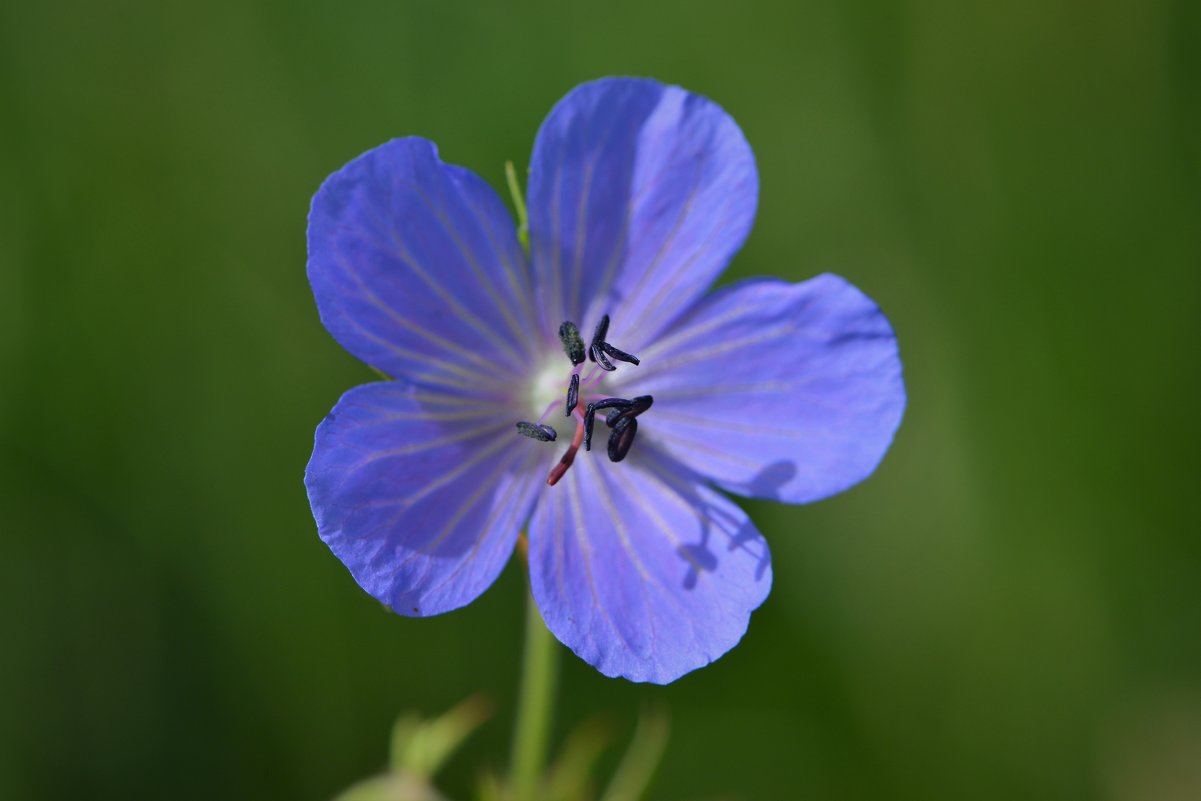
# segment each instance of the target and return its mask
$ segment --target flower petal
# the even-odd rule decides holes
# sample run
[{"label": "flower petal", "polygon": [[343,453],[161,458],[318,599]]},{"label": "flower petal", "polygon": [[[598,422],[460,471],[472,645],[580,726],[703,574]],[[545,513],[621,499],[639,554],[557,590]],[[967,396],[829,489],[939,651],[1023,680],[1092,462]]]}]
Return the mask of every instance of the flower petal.
[{"label": "flower petal", "polygon": [[465,606],[491,585],[509,557],[543,474],[531,469],[547,460],[538,443],[518,437],[510,420],[498,419],[495,411],[471,399],[431,392],[394,381],[359,386],[347,392],[317,429],[313,454],[304,477],[320,536],[366,591],[401,615],[430,616]]},{"label": "flower petal", "polygon": [[757,206],[758,178],[751,149],[734,121],[714,102],[676,87],[642,79],[610,78],[578,86],[556,105],[540,128],[531,160],[529,207],[531,247],[545,327],[550,328],[568,318],[588,328],[607,312],[613,316],[615,343],[636,352],[710,285],[749,234]]},{"label": "flower petal", "polygon": [[766,543],[742,510],[713,490],[692,480],[639,443],[623,463],[608,462],[602,449],[581,455],[562,482],[546,491],[536,508],[529,530],[531,587],[545,622],[558,639],[605,675],[665,684],[720,657],[743,637],[752,611],[767,597],[771,583],[770,555]]},{"label": "flower petal", "polygon": [[363,154],[327,178],[314,197],[308,223],[308,272],[322,321],[337,341],[355,356],[390,375],[446,386],[477,390],[482,385],[503,386],[505,370],[496,369],[497,361],[509,367],[528,363],[529,325],[533,317],[530,275],[509,214],[491,188],[470,170],[442,163],[432,142],[418,138],[396,139]]},{"label": "flower petal", "polygon": [[826,274],[798,284],[755,279],[722,289],[705,299],[667,335],[643,352],[641,368],[621,374],[619,392],[629,395],[653,393],[654,408],[644,416],[642,433],[688,467],[739,494],[797,503],[813,501],[849,488],[872,473],[884,455],[902,418],[906,397],[897,345],[891,325],[875,303],[844,279]]}]

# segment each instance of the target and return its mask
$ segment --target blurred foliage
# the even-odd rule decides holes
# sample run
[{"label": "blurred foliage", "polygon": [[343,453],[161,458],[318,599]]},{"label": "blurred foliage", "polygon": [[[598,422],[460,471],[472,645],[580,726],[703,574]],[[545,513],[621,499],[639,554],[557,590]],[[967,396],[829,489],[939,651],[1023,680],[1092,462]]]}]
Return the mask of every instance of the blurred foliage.
[{"label": "blurred foliage", "polygon": [[387,773],[357,783],[334,801],[444,801],[433,785],[434,777],[466,739],[489,716],[489,704],[479,696],[473,696],[437,718],[424,720],[414,713],[403,714],[393,726],[389,750],[390,754]]},{"label": "blurred foliage", "polygon": [[309,199],[323,177],[360,152],[396,135],[423,134],[503,191],[505,159],[523,167],[541,117],[575,83],[608,74],[646,74],[709,95],[734,114],[755,149],[762,177],[761,215],[730,276],[844,274],[881,303],[900,334],[911,403],[895,446],[870,482],[814,507],[750,506],[773,547],[776,587],[741,645],[718,663],[663,689],[607,680],[568,654],[563,666],[559,734],[603,707],[631,722],[646,701],[670,706],[675,732],[655,784],[662,799],[1179,799],[1201,797],[1201,523],[1198,519],[1201,288],[1201,6],[1194,0],[958,2],[954,0],[821,0],[800,4],[699,2],[501,3],[53,2],[0,5],[0,583],[0,797],[15,799],[325,799],[382,768],[382,744],[401,709],[435,712],[478,690],[496,700],[495,716],[444,767],[449,795],[471,793],[479,765],[503,768],[516,681],[524,587],[515,565],[478,604],[439,619],[406,620],[383,613],[317,539],[301,482],[314,428],[342,391],[372,376],[322,331],[304,276],[304,224]]}]

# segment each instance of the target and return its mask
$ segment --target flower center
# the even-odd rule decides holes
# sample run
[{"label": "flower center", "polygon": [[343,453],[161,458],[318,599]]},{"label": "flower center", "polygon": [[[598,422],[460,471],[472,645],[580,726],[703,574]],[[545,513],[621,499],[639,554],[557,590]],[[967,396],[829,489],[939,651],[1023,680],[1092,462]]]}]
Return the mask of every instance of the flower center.
[{"label": "flower center", "polygon": [[[552,359],[548,359],[544,366],[535,373],[533,379],[530,383],[525,400],[528,408],[544,412],[553,406],[557,406],[564,396],[564,372],[561,360],[556,356]],[[543,418],[549,417],[544,413]]]},{"label": "flower center", "polygon": [[[532,408],[545,410],[538,422],[518,421],[515,426],[521,435],[540,441],[551,442],[557,440],[557,431],[545,421],[554,418],[553,409],[562,408],[568,418],[577,418],[576,430],[568,449],[549,474],[547,484],[554,486],[571,466],[581,444],[590,452],[597,410],[609,410],[602,420],[610,429],[607,452],[611,461],[619,462],[625,458],[633,444],[638,428],[637,417],[650,408],[654,397],[647,395],[629,399],[604,396],[600,391],[604,376],[617,369],[616,361],[636,366],[641,363],[637,357],[619,349],[607,341],[610,318],[606,313],[600,321],[586,350],[578,328],[572,321],[565,321],[558,331],[564,351],[572,365],[565,383],[561,365],[549,363],[535,373],[527,398]],[[564,397],[564,386],[567,394],[560,408],[558,399]],[[593,365],[587,367],[585,353]]]}]

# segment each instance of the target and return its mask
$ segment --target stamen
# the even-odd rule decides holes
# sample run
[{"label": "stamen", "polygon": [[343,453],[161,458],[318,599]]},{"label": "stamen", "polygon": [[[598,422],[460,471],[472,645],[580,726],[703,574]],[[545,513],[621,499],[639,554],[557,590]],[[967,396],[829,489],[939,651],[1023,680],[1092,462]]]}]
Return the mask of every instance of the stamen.
[{"label": "stamen", "polygon": [[[584,378],[575,368],[571,374],[566,399],[566,416],[579,415],[581,419],[572,438],[572,443],[548,475],[547,484],[553,487],[564,476],[573,463],[581,444],[590,452],[597,410],[608,409],[604,421],[611,429],[607,450],[610,461],[619,462],[626,457],[636,437],[638,426],[636,418],[652,406],[654,397],[647,395],[628,399],[612,397],[593,401],[581,407],[580,385],[591,386],[602,379],[597,370],[611,372],[617,370],[614,360],[639,366],[640,361],[637,357],[619,349],[605,341],[610,323],[610,315],[604,314],[598,323],[586,351],[577,326],[570,321],[564,321],[559,328],[559,335],[565,352],[576,369],[587,358],[597,364]],[[517,422],[518,431],[526,436],[543,441],[554,441],[557,435],[554,428],[540,423]]]},{"label": "stamen", "polygon": [[571,377],[566,400],[566,416],[570,418],[577,405],[580,379],[578,373],[573,373]]},{"label": "stamen", "polygon": [[589,403],[586,408],[583,424],[585,450],[590,451],[596,407],[596,403]]},{"label": "stamen", "polygon": [[641,414],[648,410],[653,405],[654,399],[650,394],[643,396],[637,396],[630,400],[631,406],[628,412],[629,416],[633,417]]},{"label": "stamen", "polygon": [[559,327],[559,336],[566,354],[574,366],[582,364],[585,358],[584,344],[578,328],[572,321],[564,321]]},{"label": "stamen", "polygon": [[602,343],[607,335],[610,321],[609,314],[604,314],[594,330],[594,334],[589,347],[589,358],[593,361],[597,361],[597,354],[600,343]]},{"label": "stamen", "polygon": [[601,346],[594,346],[590,352],[590,356],[596,361],[603,370],[611,372],[617,369],[607,357],[603,349],[603,342]]},{"label": "stamen", "polygon": [[606,342],[600,343],[600,348],[603,353],[607,354],[615,359],[636,365],[640,365],[640,361],[637,357],[620,350]]},{"label": "stamen", "polygon": [[555,441],[557,437],[557,433],[555,429],[548,425],[522,421],[516,423],[516,427],[519,433],[527,437],[544,442],[551,442]]},{"label": "stamen", "polygon": [[638,421],[633,417],[623,417],[616,422],[608,441],[608,457],[613,462],[621,462],[628,453],[634,441],[638,427]]},{"label": "stamen", "polygon": [[608,357],[636,365],[641,362],[638,358],[617,348],[606,341],[610,320],[609,315],[605,314],[598,323],[588,349],[588,358],[592,361],[598,363],[601,368],[607,371],[614,371],[616,367]]},{"label": "stamen", "polygon": [[647,395],[645,396],[637,396],[628,402],[629,406],[621,407],[610,413],[606,418],[606,423],[611,427],[615,426],[619,419],[631,419],[647,411],[653,404],[653,396]]},{"label": "stamen", "polygon": [[584,419],[584,436],[585,450],[590,452],[590,445],[593,431],[595,412],[598,410],[608,408],[615,408],[624,410],[630,406],[631,401],[619,398],[609,398],[587,404]]}]

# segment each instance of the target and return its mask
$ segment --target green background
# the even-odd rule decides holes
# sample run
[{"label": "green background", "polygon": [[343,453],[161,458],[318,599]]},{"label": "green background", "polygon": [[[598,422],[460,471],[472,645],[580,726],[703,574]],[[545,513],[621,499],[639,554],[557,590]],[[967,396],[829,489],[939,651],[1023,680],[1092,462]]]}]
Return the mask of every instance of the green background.
[{"label": "green background", "polygon": [[750,506],[774,551],[775,589],[742,644],[719,662],[662,689],[609,680],[564,652],[557,734],[602,711],[623,738],[645,703],[665,702],[675,730],[654,791],[657,799],[1193,799],[1201,797],[1201,403],[1201,7],[1194,0],[819,2],[735,5],[727,2],[459,3],[115,2],[4,3],[0,15],[0,797],[7,799],[325,799],[383,765],[389,723],[403,709],[435,714],[477,690],[493,697],[497,713],[450,766],[445,785],[462,796],[481,767],[504,768],[520,648],[524,585],[516,563],[475,605],[441,618],[413,621],[389,615],[357,587],[317,537],[301,481],[315,427],[343,390],[372,377],[321,329],[304,274],[307,203],[322,178],[359,153],[396,135],[420,134],[500,188],[506,158],[524,165],[540,119],[573,84],[609,74],[649,75],[713,97],[737,119],[756,152],[763,186],[757,227],[727,276],[844,274],[882,304],[899,333],[909,392],[907,417],[881,469],[860,488],[810,507]]}]

